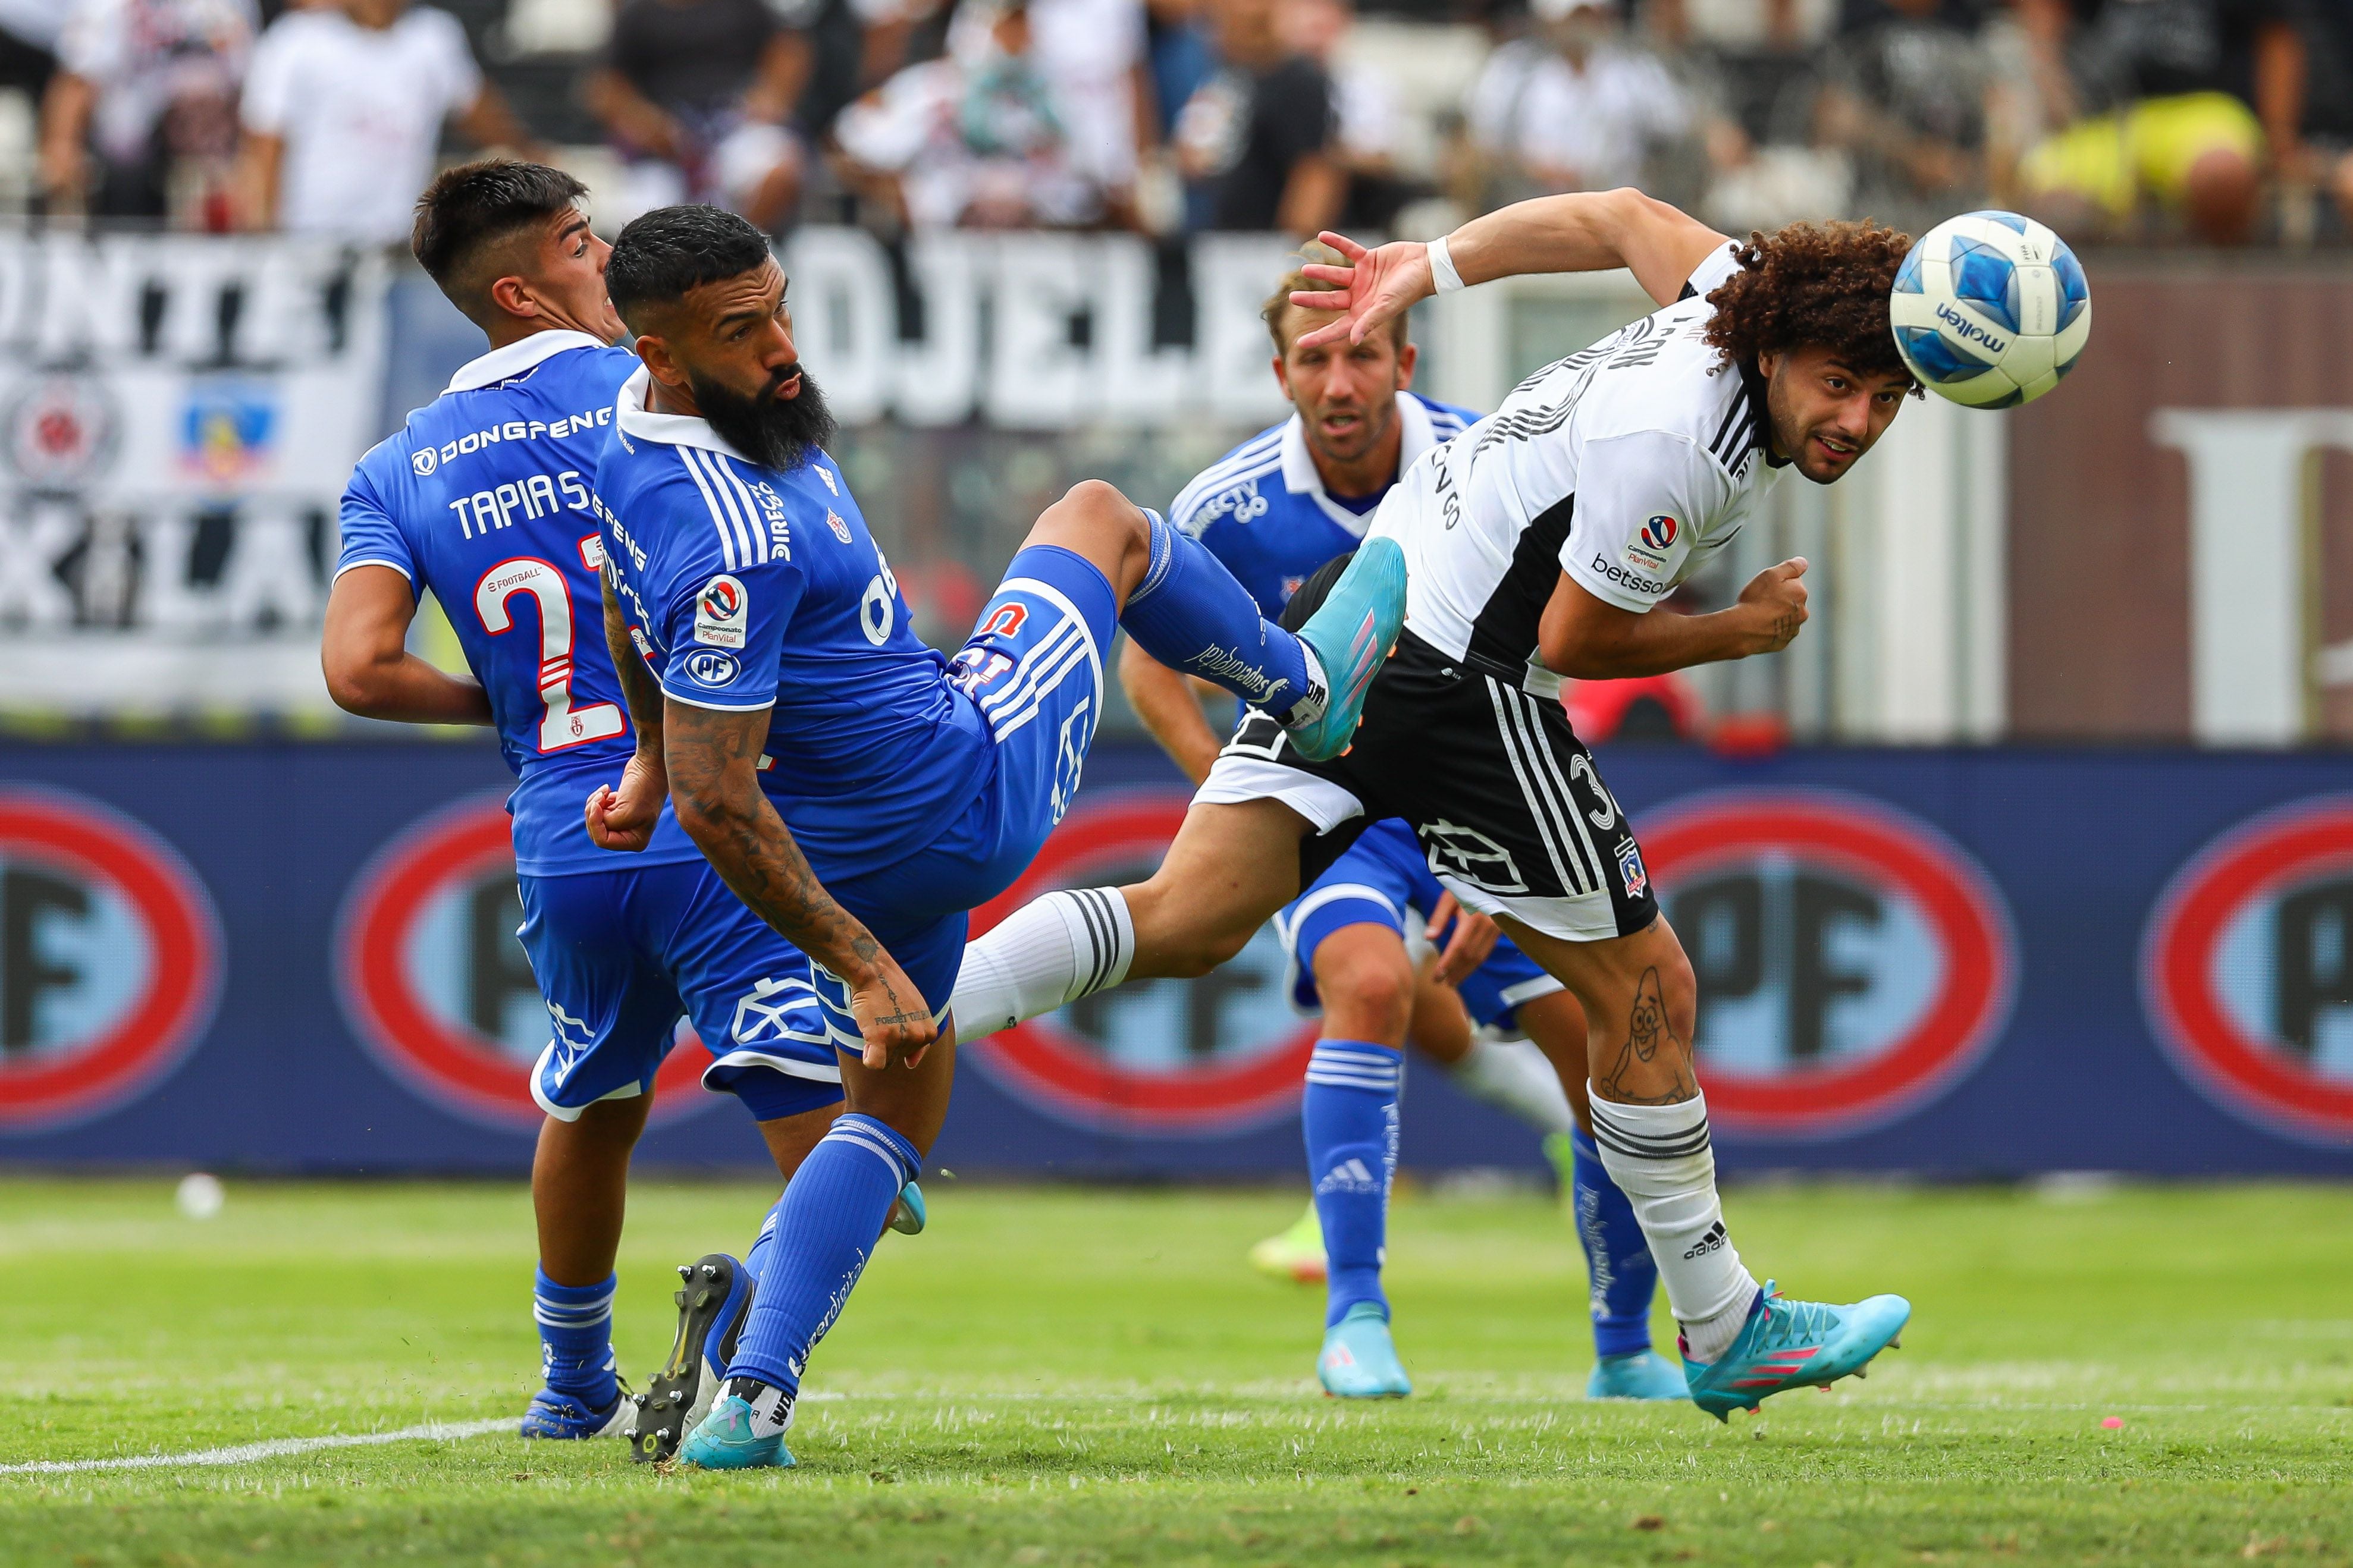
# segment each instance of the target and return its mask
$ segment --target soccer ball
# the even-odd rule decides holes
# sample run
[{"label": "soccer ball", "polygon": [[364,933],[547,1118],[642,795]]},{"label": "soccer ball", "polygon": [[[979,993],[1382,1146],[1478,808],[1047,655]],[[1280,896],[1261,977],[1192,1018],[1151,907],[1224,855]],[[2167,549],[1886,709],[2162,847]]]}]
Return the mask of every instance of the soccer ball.
[{"label": "soccer ball", "polygon": [[1953,402],[1974,407],[1999,408],[2022,404],[2050,392],[2074,364],[2088,340],[2091,313],[2084,271],[2069,247],[2045,226],[2012,213],[1989,209],[1957,216],[1939,224],[1914,246],[1898,270],[1891,300],[1891,318],[1901,358],[1924,385]]}]

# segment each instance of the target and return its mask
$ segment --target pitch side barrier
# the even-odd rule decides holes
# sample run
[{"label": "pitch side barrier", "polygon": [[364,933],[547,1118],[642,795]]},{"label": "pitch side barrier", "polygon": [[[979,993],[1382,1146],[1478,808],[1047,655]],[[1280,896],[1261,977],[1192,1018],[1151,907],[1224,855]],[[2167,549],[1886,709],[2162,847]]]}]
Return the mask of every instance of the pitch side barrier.
[{"label": "pitch side barrier", "polygon": [[[2167,1175],[2353,1173],[2353,794],[2334,757],[2179,751],[1805,750],[1736,763],[1694,749],[1615,746],[1602,757],[1700,976],[1702,1067],[1726,1166],[1969,1178],[2093,1169]],[[486,748],[326,743],[275,745],[15,744],[0,750],[0,1162],[24,1168],[137,1166],[364,1174],[525,1172],[537,1121],[523,1078],[548,1029],[521,947],[498,765]],[[955,1109],[934,1159],[962,1174],[1152,1179],[1282,1176],[1300,1168],[1295,1099],[1314,1028],[1280,1001],[1281,953],[1269,932],[1210,979],[1132,987],[966,1049]],[[1147,871],[1180,819],[1186,795],[1156,752],[1113,745],[1092,759],[1078,804],[1013,900],[1056,883],[1121,880]],[[699,1090],[700,1049],[682,1046],[663,1079],[643,1159],[654,1166],[758,1168],[762,1150],[732,1101]],[[1538,1165],[1534,1136],[1413,1071],[1403,1158],[1420,1169]],[[751,994],[733,1022],[746,1040],[776,1025]]]}]

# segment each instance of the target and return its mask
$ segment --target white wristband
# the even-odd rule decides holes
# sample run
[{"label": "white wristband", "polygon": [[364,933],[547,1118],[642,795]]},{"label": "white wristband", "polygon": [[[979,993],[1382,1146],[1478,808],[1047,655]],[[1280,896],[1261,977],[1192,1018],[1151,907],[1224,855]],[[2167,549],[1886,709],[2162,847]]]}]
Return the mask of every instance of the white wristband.
[{"label": "white wristband", "polygon": [[1436,294],[1441,295],[1459,291],[1466,286],[1451,258],[1447,238],[1443,237],[1427,243],[1427,252]]}]

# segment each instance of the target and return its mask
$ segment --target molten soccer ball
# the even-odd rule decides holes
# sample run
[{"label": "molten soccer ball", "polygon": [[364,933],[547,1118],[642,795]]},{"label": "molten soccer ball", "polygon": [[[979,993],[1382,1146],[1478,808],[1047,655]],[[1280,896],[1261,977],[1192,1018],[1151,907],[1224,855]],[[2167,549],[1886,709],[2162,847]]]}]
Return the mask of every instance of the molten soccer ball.
[{"label": "molten soccer ball", "polygon": [[1969,406],[2000,408],[2030,401],[2052,390],[2073,366],[2086,344],[2092,319],[2083,267],[2067,245],[2045,226],[2010,212],[1981,211],[1948,218],[1915,244],[1899,269],[1891,299],[1891,316],[1899,353],[1924,385],[1949,400]]}]

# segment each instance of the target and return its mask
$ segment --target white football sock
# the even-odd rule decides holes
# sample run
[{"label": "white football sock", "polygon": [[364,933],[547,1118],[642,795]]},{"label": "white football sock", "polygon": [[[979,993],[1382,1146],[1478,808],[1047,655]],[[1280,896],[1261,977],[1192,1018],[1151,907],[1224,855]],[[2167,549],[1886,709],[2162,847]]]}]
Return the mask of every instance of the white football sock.
[{"label": "white football sock", "polygon": [[1594,1135],[1605,1169],[1628,1197],[1646,1237],[1693,1362],[1710,1363],[1721,1356],[1739,1331],[1757,1289],[1724,1226],[1704,1096],[1668,1106],[1629,1105],[1607,1101],[1596,1092],[1591,1101]]},{"label": "white football sock", "polygon": [[1447,1069],[1453,1084],[1470,1096],[1502,1110],[1546,1134],[1567,1133],[1576,1127],[1570,1106],[1552,1063],[1534,1043],[1525,1038],[1497,1039],[1474,1034],[1469,1053]]},{"label": "white football sock", "polygon": [[1020,908],[987,934],[967,945],[951,1003],[959,1041],[975,1040],[1052,1011],[1083,996],[1119,984],[1125,977],[1136,948],[1132,917],[1124,897],[1114,888],[1053,891]]}]

